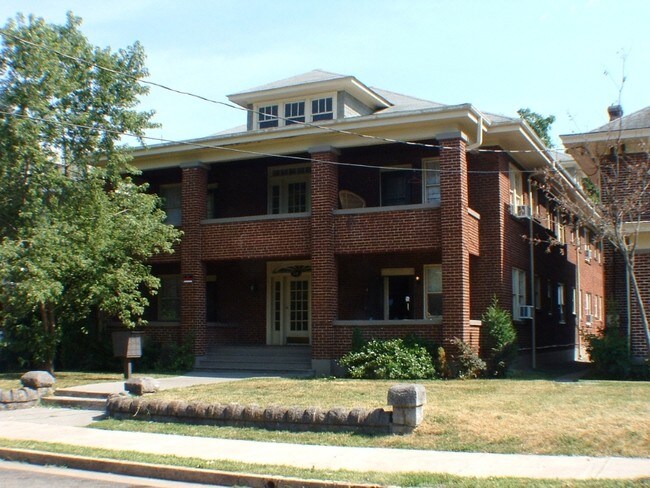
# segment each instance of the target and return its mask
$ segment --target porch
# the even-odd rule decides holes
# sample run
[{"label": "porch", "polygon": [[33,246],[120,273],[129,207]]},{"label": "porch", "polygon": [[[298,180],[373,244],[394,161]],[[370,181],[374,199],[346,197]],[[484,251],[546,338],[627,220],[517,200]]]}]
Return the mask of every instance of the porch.
[{"label": "porch", "polygon": [[302,345],[298,346],[217,346],[213,345],[209,347],[206,354],[196,358],[195,371],[251,371],[269,373],[281,373],[312,374],[311,347]]}]

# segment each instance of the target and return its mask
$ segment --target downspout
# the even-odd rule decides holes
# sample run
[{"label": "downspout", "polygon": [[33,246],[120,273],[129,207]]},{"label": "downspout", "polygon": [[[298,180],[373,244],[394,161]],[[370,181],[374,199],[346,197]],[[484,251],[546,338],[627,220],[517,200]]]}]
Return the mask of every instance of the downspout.
[{"label": "downspout", "polygon": [[531,176],[529,175],[527,179],[528,187],[528,204],[530,208],[529,229],[529,249],[530,271],[530,281],[531,303],[533,303],[533,311],[531,315],[531,365],[532,369],[536,369],[537,364],[536,351],[536,326],[535,287],[535,276],[534,243],[533,224],[532,191]]}]

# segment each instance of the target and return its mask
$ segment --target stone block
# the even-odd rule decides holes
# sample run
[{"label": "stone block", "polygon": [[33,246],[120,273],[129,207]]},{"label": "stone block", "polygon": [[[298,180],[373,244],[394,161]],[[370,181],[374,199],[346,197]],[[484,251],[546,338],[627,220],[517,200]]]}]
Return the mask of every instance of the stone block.
[{"label": "stone block", "polygon": [[26,373],[21,377],[21,381],[22,385],[26,387],[35,389],[42,388],[49,388],[53,386],[55,382],[55,378],[47,371],[31,371]]},{"label": "stone block", "polygon": [[419,384],[398,384],[391,387],[388,392],[388,404],[394,407],[415,407],[423,405],[426,403],[426,391],[423,385]]},{"label": "stone block", "polygon": [[146,393],[153,393],[158,391],[160,387],[159,382],[149,377],[140,377],[138,378],[132,378],[127,380],[124,385],[126,391],[135,395],[142,395]]},{"label": "stone block", "polygon": [[422,407],[408,408],[394,407],[393,412],[393,424],[405,425],[409,426],[414,427],[418,426],[422,421],[424,415]]}]

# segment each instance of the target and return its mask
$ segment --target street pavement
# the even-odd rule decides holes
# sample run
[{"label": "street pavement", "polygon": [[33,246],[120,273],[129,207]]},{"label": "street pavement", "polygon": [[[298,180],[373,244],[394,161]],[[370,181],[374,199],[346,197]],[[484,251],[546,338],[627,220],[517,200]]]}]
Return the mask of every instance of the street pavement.
[{"label": "street pavement", "polygon": [[[213,461],[227,460],[251,463],[292,466],[307,469],[395,472],[429,472],[475,477],[507,477],[575,479],[627,479],[650,478],[650,458],[593,457],[585,456],[553,456],[433,451],[425,450],[303,445],[133,432],[107,431],[86,427],[103,418],[103,411],[35,407],[31,409],[0,412],[0,438],[61,443],[91,448],[137,451],[144,453],[190,457]],[[161,381],[161,387],[178,387],[207,382],[242,380],[247,375],[228,375],[219,377],[190,375]],[[118,384],[102,383],[103,387],[91,385],[94,391],[116,389]]]}]

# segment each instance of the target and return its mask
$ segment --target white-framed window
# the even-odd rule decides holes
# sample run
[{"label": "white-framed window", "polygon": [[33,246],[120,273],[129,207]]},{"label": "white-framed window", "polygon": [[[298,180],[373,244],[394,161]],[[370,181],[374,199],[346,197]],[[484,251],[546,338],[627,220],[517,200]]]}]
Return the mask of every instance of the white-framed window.
[{"label": "white-framed window", "polygon": [[542,307],[542,297],[541,282],[541,278],[537,275],[535,275],[535,308],[537,309],[541,309]]},{"label": "white-framed window", "polygon": [[563,216],[561,212],[557,211],[556,216],[554,223],[554,230],[557,239],[561,244],[565,244],[565,227],[563,221]]},{"label": "white-framed window", "polygon": [[558,313],[559,323],[564,324],[566,320],[565,319],[565,287],[563,283],[558,283],[556,293],[556,301]]},{"label": "white-framed window", "polygon": [[593,319],[592,314],[592,294],[588,292],[585,292],[585,300],[584,305],[585,319],[586,323],[591,323]]},{"label": "white-framed window", "polygon": [[165,223],[176,226],[180,226],[182,221],[182,188],[180,184],[171,184],[169,185],[161,185],[159,191],[159,196],[162,198],[163,208],[166,214]]},{"label": "white-framed window", "polygon": [[157,302],[157,321],[180,321],[180,308],[181,304],[180,293],[180,275],[163,275],[159,277],[160,279],[160,287],[158,291]]},{"label": "white-framed window", "polygon": [[273,104],[275,105],[270,105],[259,107],[257,111],[258,112],[259,128],[261,129],[274,127],[278,127],[279,122],[278,115],[278,104]]},{"label": "white-framed window", "polygon": [[598,295],[594,295],[593,299],[594,299],[593,313],[595,319],[601,319],[601,312],[602,308],[601,301],[601,297]]},{"label": "white-framed window", "polygon": [[297,101],[295,102],[290,102],[285,104],[285,124],[288,125],[298,122],[305,122],[305,101]]},{"label": "white-framed window", "polygon": [[578,306],[577,301],[576,287],[572,287],[572,294],[571,292],[572,300],[572,306],[571,304],[572,311],[572,315],[577,315]]},{"label": "white-framed window", "polygon": [[425,313],[426,318],[442,317],[442,303],[443,299],[442,280],[442,269],[441,265],[425,265],[424,267]]},{"label": "white-framed window", "polygon": [[440,205],[441,201],[440,172],[440,162],[438,158],[433,158],[431,159],[423,159],[422,164],[424,175],[423,180],[423,193],[422,202],[436,205]]},{"label": "white-framed window", "polygon": [[397,320],[412,319],[414,314],[414,305],[413,300],[414,296],[415,268],[382,268],[381,272],[383,280],[383,314],[385,320]]},{"label": "white-framed window", "polygon": [[311,204],[310,197],[311,166],[307,165],[293,165],[291,166],[274,167],[269,169],[268,208],[269,214],[300,213],[308,212]]},{"label": "white-framed window", "polygon": [[520,313],[520,307],[527,305],[526,282],[526,272],[517,268],[512,268],[512,314],[514,320],[518,320],[521,318]]},{"label": "white-framed window", "polygon": [[522,173],[512,162],[509,166],[510,196],[510,205],[515,209],[519,206],[524,204],[523,179]]},{"label": "white-framed window", "polygon": [[313,99],[311,102],[311,120],[313,121],[330,120],[334,118],[333,101],[333,97],[322,97],[324,98]]}]

